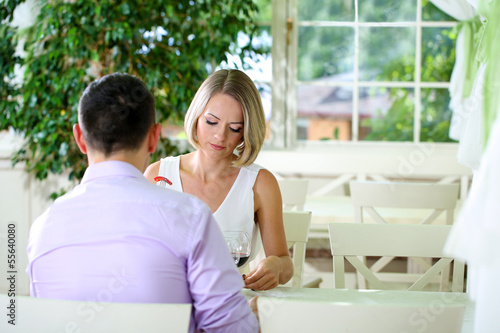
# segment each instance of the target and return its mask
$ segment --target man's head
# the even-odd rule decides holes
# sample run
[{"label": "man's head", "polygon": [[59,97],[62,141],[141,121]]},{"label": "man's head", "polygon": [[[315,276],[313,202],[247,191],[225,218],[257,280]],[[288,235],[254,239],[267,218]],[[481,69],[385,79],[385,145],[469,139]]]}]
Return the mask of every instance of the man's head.
[{"label": "man's head", "polygon": [[115,73],[104,77],[91,83],[84,91],[79,103],[79,124],[88,147],[102,152],[107,156],[118,150],[135,150],[140,146],[149,130],[155,121],[155,103],[154,98],[145,85],[140,79],[127,74]]},{"label": "man's head", "polygon": [[[85,89],[79,102],[78,117],[79,124],[75,125],[74,134],[77,142],[83,153],[95,153],[102,157],[101,159],[106,159],[118,153],[139,151],[143,147],[147,147],[150,151],[152,146],[145,141],[153,133],[159,136],[159,125],[155,127],[155,102],[154,98],[146,86],[139,78],[126,74],[114,73],[93,82]],[[153,152],[156,147],[156,142],[154,142]]]}]

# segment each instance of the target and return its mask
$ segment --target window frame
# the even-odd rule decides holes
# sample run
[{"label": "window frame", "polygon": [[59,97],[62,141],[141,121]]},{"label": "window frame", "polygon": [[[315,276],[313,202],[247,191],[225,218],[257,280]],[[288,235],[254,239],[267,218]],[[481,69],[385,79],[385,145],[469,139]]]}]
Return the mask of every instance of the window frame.
[{"label": "window frame", "polygon": [[[272,20],[271,24],[273,68],[272,83],[272,105],[271,134],[265,145],[266,148],[280,148],[328,146],[342,144],[361,144],[368,143],[372,144],[397,145],[420,144],[420,139],[422,107],[421,98],[421,90],[430,88],[447,89],[451,86],[449,82],[431,82],[421,81],[422,63],[422,28],[453,28],[459,22],[445,21],[422,21],[422,0],[417,0],[417,13],[415,22],[359,22],[357,0],[353,0],[355,4],[355,16],[353,22],[335,21],[298,21],[298,0],[272,0]],[[352,82],[331,81],[327,82],[301,81],[297,79],[298,53],[298,26],[326,27],[331,26],[354,28],[354,78]],[[351,141],[297,141],[297,85],[322,86],[348,86],[353,88],[353,109],[351,126],[352,136]],[[360,27],[415,27],[415,76],[414,81],[403,82],[393,81],[359,81],[359,53]],[[413,141],[404,142],[400,141],[359,141],[359,112],[358,108],[360,88],[368,87],[403,88],[414,89],[414,116]],[[434,142],[438,145],[459,145],[453,142]]]}]

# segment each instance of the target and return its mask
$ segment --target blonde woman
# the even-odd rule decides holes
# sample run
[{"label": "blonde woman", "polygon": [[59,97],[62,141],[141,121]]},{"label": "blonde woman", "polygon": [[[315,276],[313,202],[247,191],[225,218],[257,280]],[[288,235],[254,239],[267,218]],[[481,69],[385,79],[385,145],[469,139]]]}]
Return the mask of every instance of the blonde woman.
[{"label": "blonde woman", "polygon": [[267,290],[289,281],[293,274],[293,265],[287,249],[282,217],[282,202],[278,184],[272,173],[253,163],[263,144],[266,128],[264,115],[260,96],[252,80],[240,70],[219,70],[208,77],[198,90],[186,114],[184,126],[189,141],[197,150],[181,156],[164,158],[150,165],[144,175],[153,183],[156,176],[163,176],[169,180],[168,188],[194,195],[204,201],[210,208],[218,224],[222,231],[235,230],[245,231],[250,235],[253,255],[258,251],[259,237],[261,237],[266,257],[244,276],[245,287],[256,290]]}]

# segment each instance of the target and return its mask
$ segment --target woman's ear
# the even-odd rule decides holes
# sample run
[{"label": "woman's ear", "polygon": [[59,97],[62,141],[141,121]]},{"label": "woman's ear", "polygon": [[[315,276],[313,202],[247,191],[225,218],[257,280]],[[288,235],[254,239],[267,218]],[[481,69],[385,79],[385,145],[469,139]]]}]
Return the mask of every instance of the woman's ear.
[{"label": "woman's ear", "polygon": [[76,142],[80,150],[83,154],[87,154],[87,149],[84,137],[83,136],[82,131],[78,123],[75,123],[73,127],[73,134]]}]

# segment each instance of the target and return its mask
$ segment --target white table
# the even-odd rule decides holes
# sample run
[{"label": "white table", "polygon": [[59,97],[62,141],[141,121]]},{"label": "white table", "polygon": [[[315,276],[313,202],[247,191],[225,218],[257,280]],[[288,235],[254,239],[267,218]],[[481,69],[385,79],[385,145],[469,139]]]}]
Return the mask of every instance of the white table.
[{"label": "white table", "polygon": [[256,296],[265,297],[279,297],[302,300],[311,300],[319,302],[328,302],[348,304],[375,305],[373,304],[386,305],[404,305],[427,306],[431,309],[450,304],[462,304],[466,306],[462,333],[472,333],[473,329],[474,309],[474,304],[469,298],[469,294],[461,293],[430,292],[387,290],[385,291],[371,290],[341,289],[307,288],[298,288],[278,287],[268,291],[254,291],[243,288],[243,294],[249,299]]}]

